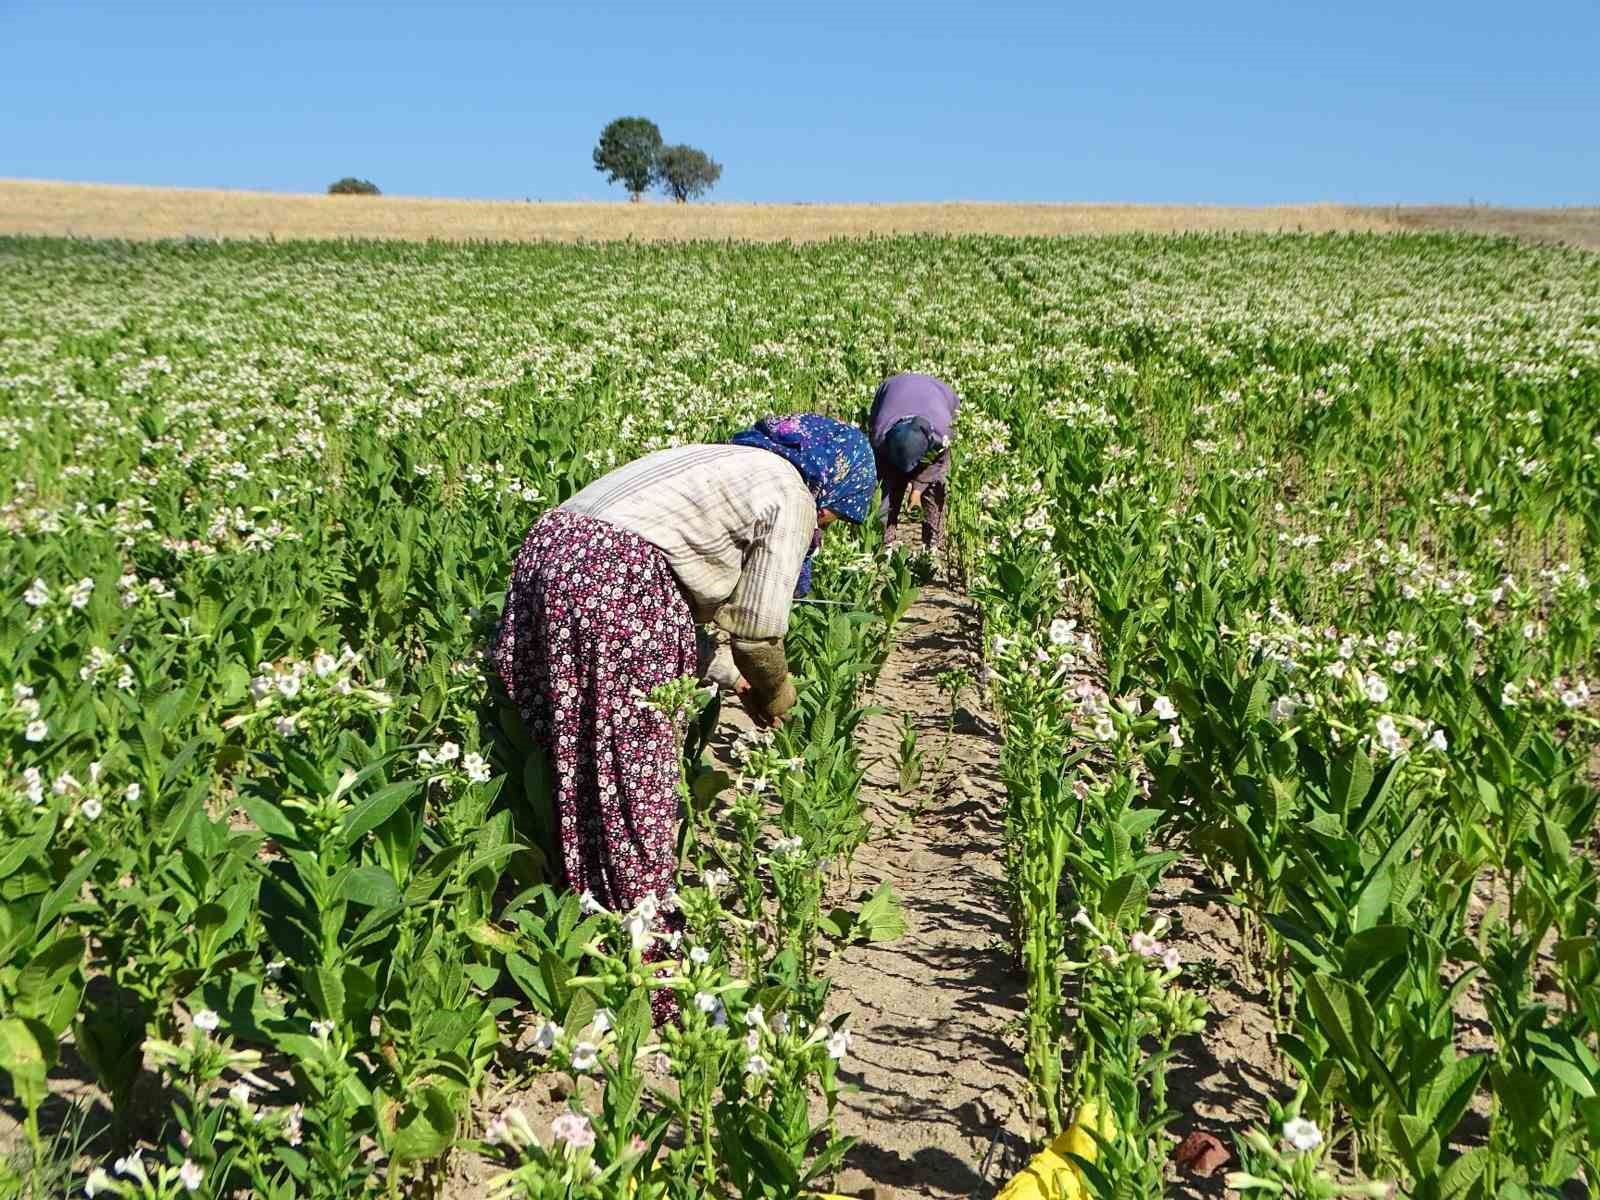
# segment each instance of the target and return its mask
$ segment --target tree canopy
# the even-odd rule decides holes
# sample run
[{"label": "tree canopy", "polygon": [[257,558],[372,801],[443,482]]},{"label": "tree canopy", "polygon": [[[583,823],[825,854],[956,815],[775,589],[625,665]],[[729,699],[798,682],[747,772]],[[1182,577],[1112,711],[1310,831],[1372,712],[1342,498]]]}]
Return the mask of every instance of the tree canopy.
[{"label": "tree canopy", "polygon": [[608,183],[622,182],[630,194],[630,199],[635,200],[655,181],[663,143],[660,131],[654,122],[642,117],[620,117],[609,123],[602,132],[593,152],[594,168],[606,174]]},{"label": "tree canopy", "polygon": [[680,203],[709,191],[720,177],[723,168],[704,151],[687,145],[680,144],[666,147],[660,152],[656,176],[662,189]]},{"label": "tree canopy", "polygon": [[381,195],[380,190],[376,184],[369,180],[346,176],[329,185],[328,190],[329,195]]}]

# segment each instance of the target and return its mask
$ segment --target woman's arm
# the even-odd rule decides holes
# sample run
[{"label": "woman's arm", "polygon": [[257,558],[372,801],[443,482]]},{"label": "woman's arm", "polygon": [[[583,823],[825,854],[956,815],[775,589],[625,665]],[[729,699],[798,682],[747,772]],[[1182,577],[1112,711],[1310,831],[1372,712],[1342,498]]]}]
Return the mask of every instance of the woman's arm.
[{"label": "woman's arm", "polygon": [[753,715],[773,720],[794,705],[795,695],[784,651],[784,638],[788,627],[795,587],[817,525],[815,501],[796,473],[792,487],[776,497],[772,507],[752,530],[744,552],[741,576],[732,594],[717,614],[716,624],[731,635],[733,660],[749,684]]}]

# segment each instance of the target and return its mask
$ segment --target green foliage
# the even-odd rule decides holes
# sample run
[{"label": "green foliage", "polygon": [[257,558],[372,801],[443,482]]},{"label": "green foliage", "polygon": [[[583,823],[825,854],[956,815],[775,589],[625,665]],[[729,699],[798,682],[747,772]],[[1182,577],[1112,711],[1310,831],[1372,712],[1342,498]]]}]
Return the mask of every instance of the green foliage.
[{"label": "green foliage", "polygon": [[381,194],[380,190],[376,184],[368,180],[350,176],[346,176],[330,184],[327,190],[329,195],[365,195],[376,196]]},{"label": "green foliage", "polygon": [[605,174],[608,183],[621,182],[630,194],[630,199],[635,200],[658,180],[663,144],[661,134],[655,123],[643,117],[618,117],[603,129],[592,154],[594,169]]},{"label": "green foliage", "polygon": [[719,181],[723,168],[705,152],[687,145],[675,144],[660,149],[656,165],[656,179],[663,191],[680,204],[706,193]]},{"label": "green foliage", "polygon": [[[983,663],[941,685],[1004,733],[1006,896],[1027,993],[1026,1060],[1041,1115],[1102,1096],[1120,1129],[1095,1178],[1141,1196],[1167,1154],[1165,1071],[1195,1015],[1184,931],[1159,926],[1163,873],[1178,848],[1198,856],[1240,927],[1235,977],[1268,997],[1280,1080],[1329,1150],[1288,1153],[1277,1127],[1247,1165],[1303,1189],[1394,1181],[1418,1197],[1542,1196],[1599,1171],[1600,885],[1593,865],[1599,410],[1594,257],[1469,238],[1270,237],[1041,241],[907,239],[818,246],[123,245],[0,239],[0,523],[0,881],[0,1010],[8,1089],[25,1119],[44,1063],[82,1059],[115,1109],[115,1130],[179,1191],[184,1131],[209,1188],[322,1198],[429,1186],[461,1147],[502,1155],[511,1187],[644,1197],[820,1183],[841,1151],[827,1118],[839,1075],[828,972],[841,944],[896,932],[895,905],[852,886],[852,857],[872,831],[858,744],[870,687],[919,576],[881,553],[877,530],[831,531],[816,560],[818,605],[797,605],[788,640],[802,699],[792,719],[724,772],[706,759],[705,711],[691,724],[683,774],[700,830],[680,892],[683,940],[661,949],[699,1042],[675,1051],[672,1101],[637,1067],[654,971],[635,967],[608,917],[550,890],[549,769],[494,700],[486,661],[513,552],[533,518],[611,467],[669,440],[715,440],[772,408],[856,408],[897,362],[944,374],[964,394],[949,497],[952,559],[984,610]],[[571,1059],[526,1044],[546,1019],[576,1048],[605,1008],[595,1067],[619,1085],[588,1115],[596,1146],[484,1140],[492,1085],[565,1070]],[[221,1046],[283,1062],[282,1087],[234,1101],[235,1069],[209,1079],[206,1055]],[[1483,1008],[1470,1048],[1460,1039],[1465,988]]]}]

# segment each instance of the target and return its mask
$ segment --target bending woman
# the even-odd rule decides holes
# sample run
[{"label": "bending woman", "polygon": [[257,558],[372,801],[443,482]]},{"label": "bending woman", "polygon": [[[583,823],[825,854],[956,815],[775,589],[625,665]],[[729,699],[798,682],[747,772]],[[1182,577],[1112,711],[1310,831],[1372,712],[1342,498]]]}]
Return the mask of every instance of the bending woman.
[{"label": "bending woman", "polygon": [[[859,524],[868,514],[876,482],[871,446],[860,430],[822,416],[766,418],[725,445],[689,445],[651,453],[595,481],[533,524],[515,561],[493,654],[496,669],[533,737],[550,755],[561,870],[566,884],[618,912],[672,893],[679,811],[677,792],[679,733],[664,715],[642,702],[652,689],[698,671],[696,624],[713,623],[729,636],[740,696],[758,723],[777,723],[796,701],[783,646],[792,604],[826,525],[839,518]],[[657,1018],[672,1010],[667,992],[656,992]]]}]

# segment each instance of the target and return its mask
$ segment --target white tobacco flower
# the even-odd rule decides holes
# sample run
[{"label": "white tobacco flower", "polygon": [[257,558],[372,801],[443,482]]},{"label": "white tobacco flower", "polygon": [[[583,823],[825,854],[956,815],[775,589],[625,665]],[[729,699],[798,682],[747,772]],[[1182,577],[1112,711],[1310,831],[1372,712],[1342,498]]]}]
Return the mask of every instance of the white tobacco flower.
[{"label": "white tobacco flower", "polygon": [[63,796],[71,792],[81,790],[81,784],[71,773],[63,771],[53,782],[51,790],[55,796]]},{"label": "white tobacco flower", "polygon": [[229,1090],[230,1099],[240,1106],[248,1108],[252,1093],[250,1086],[246,1083],[241,1081],[234,1084]]},{"label": "white tobacco flower", "polygon": [[85,799],[80,806],[80,811],[85,818],[90,821],[97,820],[102,814],[103,809],[101,801],[97,797],[91,796]]},{"label": "white tobacco flower", "polygon": [[1168,740],[1172,749],[1181,749],[1186,744],[1181,734],[1180,727],[1175,724],[1168,729]]},{"label": "white tobacco flower", "polygon": [[848,1028],[841,1028],[833,1033],[827,1040],[827,1051],[830,1058],[836,1061],[842,1060],[848,1052],[852,1041],[852,1034]]},{"label": "white tobacco flower", "polygon": [[335,1026],[331,1020],[315,1020],[310,1023],[310,1032],[320,1040],[328,1040]]},{"label": "white tobacco flower", "polygon": [[49,602],[49,591],[43,579],[36,578],[23,594],[23,601],[31,607],[38,608]]},{"label": "white tobacco flower", "polygon": [[141,785],[137,782],[129,783],[123,793],[123,799],[129,803],[135,803],[140,799],[142,792]]},{"label": "white tobacco flower", "polygon": [[1130,949],[1135,953],[1143,957],[1154,957],[1160,954],[1163,948],[1161,943],[1154,937],[1143,931],[1137,931],[1130,936],[1129,943]]},{"label": "white tobacco flower", "polygon": [[623,918],[622,925],[623,932],[629,937],[631,946],[636,949],[642,949],[648,944],[650,935],[650,924],[641,914],[636,911]]},{"label": "white tobacco flower", "polygon": [[313,673],[320,678],[325,678],[335,672],[338,668],[338,662],[336,658],[326,652],[319,652],[314,658],[312,664]]},{"label": "white tobacco flower", "polygon": [[598,1060],[598,1047],[589,1041],[580,1041],[573,1048],[571,1062],[573,1069],[580,1072],[588,1072],[594,1068]]},{"label": "white tobacco flower", "polygon": [[1092,728],[1092,736],[1098,740],[1105,741],[1113,740],[1116,732],[1114,724],[1108,715],[1102,715],[1096,719]]},{"label": "white tobacco flower", "polygon": [[280,737],[289,737],[295,735],[297,728],[295,719],[293,715],[280,717],[274,720],[274,730]]},{"label": "white tobacco flower", "polygon": [[1393,717],[1388,714],[1383,714],[1376,719],[1375,730],[1379,744],[1392,756],[1398,756],[1405,748],[1404,740],[1399,732]]},{"label": "white tobacco flower", "polygon": [[453,762],[459,758],[461,753],[459,745],[449,740],[441,744],[437,756],[437,761],[442,764]]},{"label": "white tobacco flower", "polygon": [[695,946],[690,949],[688,956],[690,962],[696,965],[703,965],[709,962],[711,957],[709,951],[700,946]]},{"label": "white tobacco flower", "polygon": [[598,1036],[602,1036],[613,1027],[613,1015],[608,1008],[599,1008],[596,1012],[591,1025],[594,1033]]},{"label": "white tobacco flower", "polygon": [[298,695],[301,689],[301,681],[299,676],[292,672],[279,675],[276,679],[275,685],[280,694],[288,699],[293,699]]},{"label": "white tobacco flower", "polygon": [[542,1023],[536,1032],[533,1044],[539,1050],[547,1052],[553,1049],[561,1028],[553,1022],[547,1020]]},{"label": "white tobacco flower", "polygon": [[36,805],[42,804],[44,800],[44,793],[42,773],[38,768],[30,767],[23,771],[25,793],[31,804]]},{"label": "white tobacco flower", "polygon": [[1177,949],[1172,947],[1167,947],[1161,955],[1163,969],[1172,973],[1181,969],[1181,958]]},{"label": "white tobacco flower", "polygon": [[587,888],[580,896],[580,911],[585,915],[594,915],[606,911],[593,895]]},{"label": "white tobacco flower", "polygon": [[701,991],[696,993],[694,1000],[696,1008],[707,1014],[714,1012],[719,1002],[716,996],[709,992]]},{"label": "white tobacco flower", "polygon": [[1179,714],[1169,698],[1164,695],[1158,695],[1155,700],[1152,709],[1153,714],[1160,720],[1169,722],[1177,720]]},{"label": "white tobacco flower", "polygon": [[219,1027],[220,1021],[219,1014],[208,1008],[203,1008],[193,1016],[193,1026],[207,1033],[213,1032]]},{"label": "white tobacco flower", "polygon": [[272,679],[264,675],[253,677],[250,683],[250,691],[253,698],[259,701],[267,696],[273,689]]},{"label": "white tobacco flower", "polygon": [[764,1057],[758,1054],[751,1054],[748,1058],[746,1064],[746,1073],[752,1077],[759,1078],[767,1076],[771,1069],[770,1065]]},{"label": "white tobacco flower", "polygon": [[596,1137],[588,1119],[579,1113],[566,1112],[556,1117],[551,1124],[551,1133],[555,1141],[564,1143],[575,1149],[587,1149],[595,1144]]},{"label": "white tobacco flower", "polygon": [[713,868],[705,872],[703,881],[705,886],[712,891],[718,891],[728,886],[730,879],[729,873],[725,870]]},{"label": "white tobacco flower", "polygon": [[1449,746],[1445,731],[1440,728],[1434,728],[1427,739],[1428,749],[1441,753],[1447,753]]},{"label": "white tobacco flower", "polygon": [[191,1193],[199,1189],[204,1175],[203,1169],[190,1159],[186,1158],[179,1170],[178,1177],[184,1188]]},{"label": "white tobacco flower", "polygon": [[485,783],[491,778],[492,772],[488,764],[479,753],[474,752],[466,754],[462,761],[462,766],[469,779],[475,783]]},{"label": "white tobacco flower", "polygon": [[506,1117],[502,1114],[494,1117],[485,1128],[483,1136],[484,1142],[492,1146],[506,1143],[509,1131]]},{"label": "white tobacco flower", "polygon": [[115,1190],[114,1181],[109,1173],[102,1167],[96,1167],[91,1172],[84,1186],[85,1195],[92,1198],[104,1192]]},{"label": "white tobacco flower", "polygon": [[1387,684],[1381,677],[1369,672],[1361,681],[1362,692],[1368,701],[1375,704],[1382,704],[1388,699],[1390,692]]},{"label": "white tobacco flower", "polygon": [[44,720],[34,720],[25,726],[24,735],[26,741],[33,743],[41,742],[48,736],[49,726]]},{"label": "white tobacco flower", "polygon": [[1274,723],[1285,724],[1292,720],[1298,711],[1299,706],[1292,696],[1285,695],[1279,697],[1272,702],[1268,710],[1269,717]]},{"label": "white tobacco flower", "polygon": [[1313,1121],[1298,1117],[1286,1121],[1282,1128],[1283,1137],[1296,1151],[1312,1151],[1324,1141],[1321,1132]]},{"label": "white tobacco flower", "polygon": [[1064,646],[1071,642],[1076,623],[1058,618],[1051,622],[1048,632],[1050,642],[1057,646]]}]

